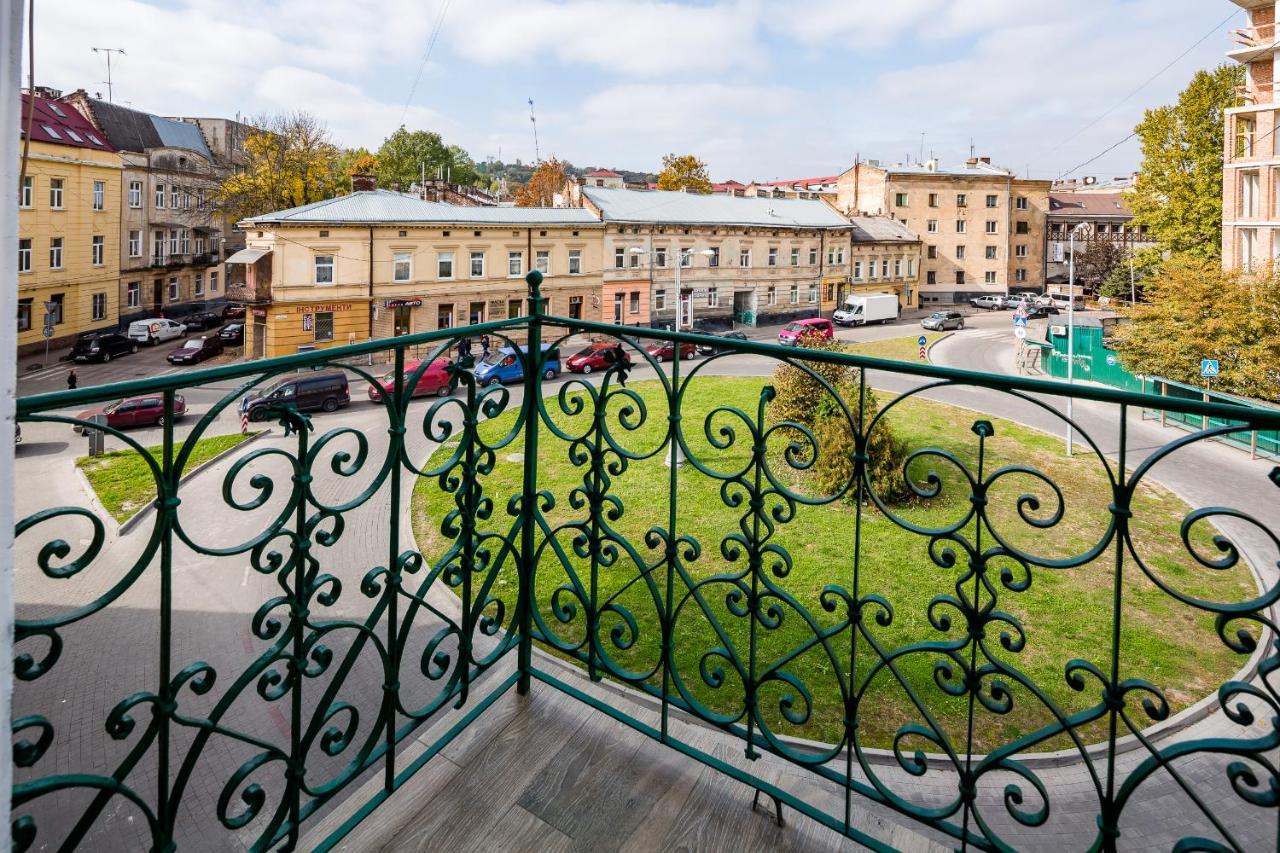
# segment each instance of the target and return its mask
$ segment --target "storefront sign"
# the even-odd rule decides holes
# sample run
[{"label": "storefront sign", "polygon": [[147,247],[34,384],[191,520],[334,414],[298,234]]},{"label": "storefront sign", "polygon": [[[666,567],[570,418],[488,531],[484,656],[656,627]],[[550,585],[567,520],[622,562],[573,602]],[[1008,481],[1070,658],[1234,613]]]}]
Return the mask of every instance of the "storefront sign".
[{"label": "storefront sign", "polygon": [[252,311],[253,316],[257,318],[265,318],[267,315],[267,310],[255,308]]},{"label": "storefront sign", "polygon": [[421,298],[406,298],[404,299],[388,299],[384,301],[384,308],[418,307],[424,303]]},{"label": "storefront sign", "polygon": [[324,304],[316,305],[310,304],[297,306],[295,310],[298,313],[329,312],[351,311],[353,307],[351,303],[337,303],[335,304]]}]

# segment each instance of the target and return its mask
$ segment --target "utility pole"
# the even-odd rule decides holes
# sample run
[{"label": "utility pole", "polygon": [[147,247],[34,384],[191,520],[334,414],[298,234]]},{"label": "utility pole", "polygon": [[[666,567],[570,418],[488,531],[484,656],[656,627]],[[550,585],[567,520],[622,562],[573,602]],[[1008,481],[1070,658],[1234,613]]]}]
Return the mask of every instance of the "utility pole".
[{"label": "utility pole", "polygon": [[111,57],[112,53],[118,53],[123,56],[126,55],[124,49],[92,47],[91,50],[95,53],[105,53],[107,62],[107,78],[106,82],[108,89],[108,99],[109,103],[113,103],[113,93],[111,63]]},{"label": "utility pole", "polygon": [[528,98],[528,102],[530,109],[530,117],[533,128],[535,143],[535,163],[541,163],[540,151],[536,123],[536,117],[534,111],[534,102],[532,98]]}]

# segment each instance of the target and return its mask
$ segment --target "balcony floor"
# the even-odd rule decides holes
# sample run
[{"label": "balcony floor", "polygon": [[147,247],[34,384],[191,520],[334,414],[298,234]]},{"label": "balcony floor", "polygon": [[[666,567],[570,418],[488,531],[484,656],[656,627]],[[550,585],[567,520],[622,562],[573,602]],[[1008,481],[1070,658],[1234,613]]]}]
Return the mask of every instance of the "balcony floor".
[{"label": "balcony floor", "polygon": [[[535,681],[527,697],[510,690],[345,838],[335,849],[344,851],[511,850],[563,851],[576,850],[818,851],[867,849],[784,805],[784,827],[775,824],[772,801],[762,795],[759,810],[752,810],[753,788],[659,744],[549,686]],[[749,764],[753,773],[795,792],[804,791],[809,801],[839,815],[842,805],[837,789],[823,790],[811,776],[768,755]],[[870,814],[854,804],[854,822],[861,831],[901,851],[940,851],[948,849],[907,828]],[[741,746],[716,732],[672,718],[669,730],[684,741],[735,765],[747,766]],[[589,693],[608,696],[611,704],[656,725],[658,712],[623,699],[610,687],[597,685],[543,657],[539,665]],[[381,778],[373,780],[309,830],[298,849],[310,850],[380,788]],[[404,751],[399,766],[406,766],[466,711],[451,711]],[[480,682],[479,691],[511,670],[507,666]]]}]

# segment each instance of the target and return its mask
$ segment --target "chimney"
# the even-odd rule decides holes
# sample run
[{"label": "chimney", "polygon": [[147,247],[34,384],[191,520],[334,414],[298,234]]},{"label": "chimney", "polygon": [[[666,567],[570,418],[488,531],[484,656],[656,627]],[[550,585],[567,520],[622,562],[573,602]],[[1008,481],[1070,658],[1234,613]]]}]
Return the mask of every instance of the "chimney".
[{"label": "chimney", "polygon": [[352,192],[373,191],[377,189],[377,182],[376,177],[370,174],[355,174],[351,176]]},{"label": "chimney", "polygon": [[39,85],[34,88],[35,96],[49,100],[56,100],[62,97],[62,91],[48,86]]},{"label": "chimney", "polygon": [[984,156],[978,158],[980,162],[990,165],[991,163],[991,158],[988,156]]},{"label": "chimney", "polygon": [[966,160],[966,166],[971,167],[976,167],[979,161],[978,157],[971,157]]}]

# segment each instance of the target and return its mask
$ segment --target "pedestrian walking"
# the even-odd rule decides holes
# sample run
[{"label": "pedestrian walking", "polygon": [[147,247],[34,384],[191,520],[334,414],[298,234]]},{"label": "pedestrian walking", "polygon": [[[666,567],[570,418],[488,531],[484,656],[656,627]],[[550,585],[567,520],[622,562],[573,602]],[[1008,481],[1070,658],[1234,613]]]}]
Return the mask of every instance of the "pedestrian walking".
[{"label": "pedestrian walking", "polygon": [[67,375],[66,381],[68,390],[76,390],[78,383],[78,379],[75,369],[70,369]]},{"label": "pedestrian walking", "polygon": [[482,352],[482,359],[487,359],[490,352],[490,339],[488,335],[484,335],[481,339],[480,344]]}]

